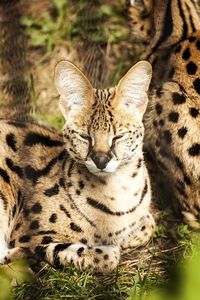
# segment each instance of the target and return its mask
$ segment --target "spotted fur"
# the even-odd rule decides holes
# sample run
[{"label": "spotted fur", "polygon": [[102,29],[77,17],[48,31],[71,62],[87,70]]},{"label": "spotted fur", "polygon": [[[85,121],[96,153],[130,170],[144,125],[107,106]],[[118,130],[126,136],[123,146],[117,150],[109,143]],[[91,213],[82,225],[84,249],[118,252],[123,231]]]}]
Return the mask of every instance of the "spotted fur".
[{"label": "spotted fur", "polygon": [[107,272],[113,270],[119,262],[121,248],[135,247],[145,244],[151,237],[154,226],[154,221],[150,211],[151,191],[148,174],[143,159],[143,129],[142,118],[147,102],[147,91],[151,77],[151,68],[149,63],[141,62],[132,68],[121,80],[116,88],[101,90],[93,90],[90,83],[77,67],[65,60],[56,65],[55,80],[60,97],[60,106],[66,121],[62,136],[52,130],[32,123],[7,120],[0,120],[0,211],[1,219],[0,242],[0,258],[2,263],[21,257],[27,257],[31,266],[36,267],[40,261],[60,267],[70,262],[82,269],[89,267],[96,271]]},{"label": "spotted fur", "polygon": [[[153,78],[150,93],[150,100],[145,119],[146,130],[145,145],[154,164],[157,165],[157,178],[161,179],[160,183],[164,189],[162,197],[167,196],[167,201],[171,200],[176,207],[177,211],[182,214],[187,222],[193,227],[199,227],[200,207],[200,140],[199,136],[200,124],[200,22],[197,2],[193,0],[169,0],[165,1],[159,0],[143,1],[131,0],[130,12],[133,28],[138,36],[145,37],[147,44],[146,51],[143,56],[151,62],[153,66]],[[148,27],[150,31],[145,32]]]}]

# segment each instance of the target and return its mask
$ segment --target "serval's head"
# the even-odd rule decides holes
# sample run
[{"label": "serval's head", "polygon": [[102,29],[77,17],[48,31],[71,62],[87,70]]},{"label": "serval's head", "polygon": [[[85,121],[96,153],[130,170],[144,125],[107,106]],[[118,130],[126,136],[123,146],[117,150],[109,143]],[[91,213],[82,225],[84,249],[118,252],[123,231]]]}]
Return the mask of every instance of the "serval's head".
[{"label": "serval's head", "polygon": [[98,176],[105,175],[115,172],[118,167],[129,162],[142,151],[143,138],[144,130],[142,120],[147,104],[147,92],[150,82],[152,73],[150,64],[146,61],[142,61],[133,66],[119,82],[117,86],[112,88],[102,90],[98,89],[93,89],[90,82],[78,68],[70,62],[66,61],[62,61],[57,64],[55,71],[55,81],[57,89],[60,95],[60,109],[66,121],[63,132],[66,143],[66,147],[71,157],[75,159],[78,163],[83,164],[87,167],[89,171]]}]

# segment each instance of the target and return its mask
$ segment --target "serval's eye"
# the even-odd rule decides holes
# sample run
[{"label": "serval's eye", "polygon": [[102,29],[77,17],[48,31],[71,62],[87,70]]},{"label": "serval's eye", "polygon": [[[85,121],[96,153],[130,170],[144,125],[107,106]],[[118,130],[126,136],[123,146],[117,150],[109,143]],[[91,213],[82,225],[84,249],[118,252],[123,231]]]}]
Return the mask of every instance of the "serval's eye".
[{"label": "serval's eye", "polygon": [[90,143],[92,143],[92,139],[91,136],[86,135],[84,134],[80,134],[79,136],[82,140],[87,141]]},{"label": "serval's eye", "polygon": [[124,134],[120,134],[122,135],[118,135],[114,137],[112,141],[115,142],[115,141],[120,139],[124,137]]}]

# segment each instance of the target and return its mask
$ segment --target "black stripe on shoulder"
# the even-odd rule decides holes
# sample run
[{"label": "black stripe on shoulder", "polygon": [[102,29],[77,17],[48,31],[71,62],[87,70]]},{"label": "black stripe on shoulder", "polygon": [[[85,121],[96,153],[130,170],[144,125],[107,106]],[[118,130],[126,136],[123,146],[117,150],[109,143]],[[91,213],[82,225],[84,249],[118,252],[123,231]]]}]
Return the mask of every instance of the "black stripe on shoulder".
[{"label": "black stripe on shoulder", "polygon": [[189,15],[190,24],[193,32],[196,32],[195,24],[194,24],[191,12],[189,5],[186,3],[186,7]]},{"label": "black stripe on shoulder", "polygon": [[23,178],[23,169],[20,167],[14,164],[14,163],[10,158],[6,158],[6,163],[9,169],[15,173],[21,178]]},{"label": "black stripe on shoulder", "polygon": [[4,169],[0,168],[0,175],[5,182],[9,184],[10,182],[10,178],[8,174]]},{"label": "black stripe on shoulder", "polygon": [[187,35],[188,29],[188,27],[185,17],[183,10],[182,5],[180,0],[178,0],[178,5],[180,13],[181,19],[182,17],[183,24],[183,28],[182,35],[180,41],[185,39]]},{"label": "black stripe on shoulder", "polygon": [[173,28],[173,24],[172,13],[171,8],[172,0],[169,0],[167,4],[167,6],[165,16],[164,24],[161,35],[158,41],[154,47],[153,47],[150,55],[158,49],[163,42],[167,40],[168,37],[172,34]]},{"label": "black stripe on shoulder", "polygon": [[49,147],[58,147],[63,145],[64,143],[61,141],[57,140],[53,140],[48,136],[44,136],[46,135],[39,134],[35,132],[29,132],[26,137],[24,141],[24,145],[27,146],[33,146],[39,144]]},{"label": "black stripe on shoulder", "polygon": [[6,136],[6,142],[9,147],[15,152],[17,151],[16,143],[16,139],[14,134],[12,133],[8,134]]},{"label": "black stripe on shoulder", "polygon": [[25,167],[25,174],[27,178],[27,179],[32,180],[33,184],[36,184],[38,179],[43,176],[44,176],[48,175],[54,166],[57,162],[57,161],[61,161],[65,158],[67,154],[66,150],[64,150],[58,154],[59,155],[55,157],[42,169],[35,169],[31,166],[29,165]]}]

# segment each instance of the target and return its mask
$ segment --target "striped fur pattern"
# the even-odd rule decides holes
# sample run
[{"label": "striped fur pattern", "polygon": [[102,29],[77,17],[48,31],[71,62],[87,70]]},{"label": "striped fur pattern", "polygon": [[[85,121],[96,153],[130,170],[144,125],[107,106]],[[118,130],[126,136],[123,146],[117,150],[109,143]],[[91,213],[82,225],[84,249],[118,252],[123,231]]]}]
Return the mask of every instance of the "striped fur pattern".
[{"label": "striped fur pattern", "polygon": [[[157,166],[157,172],[159,171],[162,175],[157,177],[165,179],[161,182],[166,194],[162,193],[162,197],[167,196],[167,200],[172,199],[173,203],[176,207],[178,212],[182,214],[188,224],[195,228],[199,228],[200,208],[200,141],[199,137],[200,127],[200,21],[197,1],[193,0],[170,0],[164,1],[160,0],[142,1],[131,0],[130,13],[134,31],[141,38],[146,38],[147,44],[147,50],[143,56],[151,62],[153,66],[153,77],[150,92],[150,100],[145,119],[146,131],[145,144],[151,158]],[[144,33],[145,30],[150,28],[149,32]]]},{"label": "striped fur pattern", "polygon": [[94,91],[90,83],[77,67],[65,60],[56,65],[55,80],[60,97],[60,107],[66,120],[62,136],[50,129],[28,122],[19,122],[8,120],[1,120],[0,159],[0,214],[1,218],[0,241],[0,254],[1,264],[22,257],[27,257],[30,264],[34,269],[41,262],[46,262],[58,267],[71,263],[82,269],[90,268],[94,271],[110,272],[118,265],[119,261],[121,248],[137,247],[148,242],[154,229],[154,221],[150,212],[151,190],[147,170],[144,163],[142,150],[144,133],[142,121],[142,117],[147,103],[147,92],[151,77],[151,68],[149,62],[140,62],[127,73],[115,88]]}]

